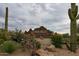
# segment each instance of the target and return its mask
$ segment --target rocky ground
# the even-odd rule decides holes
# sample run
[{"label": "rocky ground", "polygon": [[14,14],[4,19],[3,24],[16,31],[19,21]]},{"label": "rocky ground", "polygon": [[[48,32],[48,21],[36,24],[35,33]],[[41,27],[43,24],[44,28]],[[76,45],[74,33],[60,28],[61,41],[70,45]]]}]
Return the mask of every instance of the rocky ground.
[{"label": "rocky ground", "polygon": [[51,46],[52,47],[50,47],[46,49],[38,49],[36,52],[37,55],[42,56],[79,56],[79,49],[77,49],[76,53],[74,53],[66,49],[63,49],[55,48]]},{"label": "rocky ground", "polygon": [[40,54],[42,57],[42,55],[45,56],[79,56],[79,49],[77,49],[76,53],[74,53],[68,50],[66,46],[67,45],[62,45],[63,48],[62,49],[56,48],[55,47],[55,46],[51,44],[51,40],[47,38],[48,39],[42,39],[44,40],[38,39],[37,39],[41,44],[42,45],[42,49],[37,50],[36,53]]},{"label": "rocky ground", "polygon": [[22,49],[19,49],[10,54],[1,52],[0,53],[1,56],[33,56],[31,55],[36,56],[79,56],[79,49],[77,49],[76,53],[74,53],[68,50],[64,44],[62,49],[56,48],[54,48],[56,47],[49,42],[51,42],[50,39],[45,39],[43,40],[39,39],[37,40],[41,43],[42,47],[41,49],[36,50],[32,52],[32,50],[28,49],[27,48],[24,52]]}]

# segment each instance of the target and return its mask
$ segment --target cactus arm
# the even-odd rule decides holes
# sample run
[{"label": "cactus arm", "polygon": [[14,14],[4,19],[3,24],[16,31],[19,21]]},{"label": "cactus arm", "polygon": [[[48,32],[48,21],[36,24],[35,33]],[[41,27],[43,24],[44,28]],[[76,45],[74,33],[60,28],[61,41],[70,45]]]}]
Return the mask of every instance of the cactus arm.
[{"label": "cactus arm", "polygon": [[72,13],[71,9],[68,9],[68,13],[70,20],[74,20],[74,17]]},{"label": "cactus arm", "polygon": [[79,19],[79,15],[77,15],[76,19],[78,20]]},{"label": "cactus arm", "polygon": [[76,10],[74,14],[74,15],[76,18],[77,21],[79,19],[78,10],[78,6],[76,6],[75,10]]},{"label": "cactus arm", "polygon": [[74,12],[74,17],[77,17],[78,11],[78,6],[76,6]]}]

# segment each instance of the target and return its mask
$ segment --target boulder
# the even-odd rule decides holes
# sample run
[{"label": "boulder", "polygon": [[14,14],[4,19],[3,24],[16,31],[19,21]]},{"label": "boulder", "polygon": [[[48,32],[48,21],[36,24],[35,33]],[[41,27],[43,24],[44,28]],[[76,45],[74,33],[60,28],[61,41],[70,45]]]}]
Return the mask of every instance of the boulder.
[{"label": "boulder", "polygon": [[64,49],[68,49],[65,43],[64,45],[63,43],[62,48]]},{"label": "boulder", "polygon": [[54,45],[50,45],[46,47],[46,51],[47,50],[51,52],[56,52],[55,47]]},{"label": "boulder", "polygon": [[36,50],[34,54],[38,56],[53,56],[53,53],[43,49],[39,49],[37,50]]}]

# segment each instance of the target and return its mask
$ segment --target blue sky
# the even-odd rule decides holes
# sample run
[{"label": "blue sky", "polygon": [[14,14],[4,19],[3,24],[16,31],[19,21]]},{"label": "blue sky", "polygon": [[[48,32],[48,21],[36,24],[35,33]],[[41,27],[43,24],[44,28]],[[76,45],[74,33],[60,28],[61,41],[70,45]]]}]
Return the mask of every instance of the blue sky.
[{"label": "blue sky", "polygon": [[4,24],[5,18],[4,19],[5,11],[5,7],[8,6],[9,10],[9,29],[11,30],[15,30],[15,28],[17,28],[23,31],[27,30],[31,28],[33,29],[40,26],[45,26],[46,28],[55,32],[65,33],[68,32],[69,34],[70,21],[68,15],[68,8],[70,8],[70,4],[64,3],[55,3],[57,4],[53,3],[25,3],[27,4],[23,3],[15,3],[11,4],[13,3],[5,4],[1,4],[0,2],[0,28],[4,28]]}]

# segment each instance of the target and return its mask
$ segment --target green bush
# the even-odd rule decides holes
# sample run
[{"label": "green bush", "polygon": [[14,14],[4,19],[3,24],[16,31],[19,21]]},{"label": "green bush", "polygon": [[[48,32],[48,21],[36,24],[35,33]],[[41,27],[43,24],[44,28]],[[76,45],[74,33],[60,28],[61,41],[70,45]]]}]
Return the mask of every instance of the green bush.
[{"label": "green bush", "polygon": [[3,31],[0,31],[0,39],[6,40],[5,36]]},{"label": "green bush", "polygon": [[2,50],[3,51],[9,53],[11,53],[18,48],[19,45],[17,45],[19,44],[13,41],[6,41],[2,44],[0,45],[2,46],[0,46]]},{"label": "green bush", "polygon": [[5,40],[3,41],[10,40],[10,33],[8,31],[6,34],[8,35],[5,35],[5,33],[4,29],[2,32],[0,29],[0,39],[1,39]]},{"label": "green bush", "polygon": [[41,48],[41,44],[33,38],[32,40],[31,38],[31,42],[32,44],[31,45],[35,46],[33,47],[37,49]]},{"label": "green bush", "polygon": [[37,49],[41,48],[41,45],[37,40],[36,41],[34,37],[26,37],[26,44],[25,42],[27,49],[29,45],[30,50],[31,49]]},{"label": "green bush", "polygon": [[36,48],[39,49],[41,48],[41,44],[38,42],[36,42]]},{"label": "green bush", "polygon": [[52,36],[51,39],[53,46],[54,44],[56,48],[62,48],[62,36],[58,34],[56,34]]},{"label": "green bush", "polygon": [[69,38],[70,37],[68,33],[62,34],[63,36],[63,38]]},{"label": "green bush", "polygon": [[0,46],[4,41],[4,39],[0,39]]},{"label": "green bush", "polygon": [[16,30],[16,32],[11,35],[11,39],[19,43],[21,43],[22,39],[23,39],[23,35],[21,30],[19,31],[20,30]]}]

